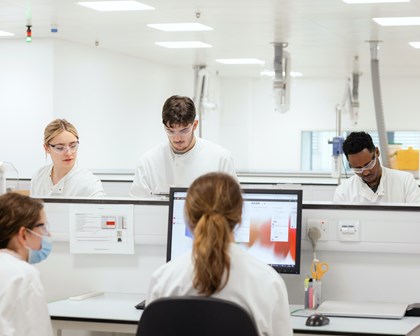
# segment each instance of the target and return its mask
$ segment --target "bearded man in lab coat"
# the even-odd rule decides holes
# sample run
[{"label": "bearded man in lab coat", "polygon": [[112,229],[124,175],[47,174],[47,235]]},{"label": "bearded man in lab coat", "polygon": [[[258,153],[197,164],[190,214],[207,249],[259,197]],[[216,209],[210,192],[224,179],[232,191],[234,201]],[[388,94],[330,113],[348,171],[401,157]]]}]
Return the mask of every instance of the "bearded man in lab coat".
[{"label": "bearded man in lab coat", "polygon": [[420,189],[412,174],[407,172],[382,167],[379,159],[380,153],[378,148],[374,145],[371,137],[368,133],[362,132],[351,132],[343,144],[343,151],[349,163],[350,168],[354,171],[355,175],[350,178],[337,187],[334,197],[334,201],[341,202],[355,202],[378,203],[382,202],[405,203],[420,203]]},{"label": "bearded man in lab coat", "polygon": [[169,141],[154,147],[143,155],[138,162],[130,192],[131,197],[147,197],[160,194],[168,194],[170,186],[188,187],[197,177],[210,172],[223,172],[236,176],[233,159],[230,152],[220,146],[201,138],[196,137],[194,133],[198,125],[198,120],[195,120],[196,112],[194,102],[188,97],[175,95],[168,98],[162,107],[162,122]]}]

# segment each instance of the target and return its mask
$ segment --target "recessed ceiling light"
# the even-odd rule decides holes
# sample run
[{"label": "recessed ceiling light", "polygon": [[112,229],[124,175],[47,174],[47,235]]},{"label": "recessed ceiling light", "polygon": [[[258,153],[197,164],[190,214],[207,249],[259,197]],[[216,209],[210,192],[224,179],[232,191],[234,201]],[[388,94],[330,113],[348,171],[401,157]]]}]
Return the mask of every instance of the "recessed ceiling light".
[{"label": "recessed ceiling light", "polygon": [[79,5],[93,9],[99,11],[127,11],[148,10],[152,10],[155,8],[136,1],[93,1],[91,2],[78,2]]},{"label": "recessed ceiling light", "polygon": [[238,58],[236,59],[216,59],[216,62],[220,62],[219,63],[232,65],[233,64],[264,64],[265,62],[261,60],[254,58]]},{"label": "recessed ceiling light", "polygon": [[156,42],[157,45],[168,48],[209,48],[213,47],[209,44],[199,41],[177,41],[173,42]]},{"label": "recessed ceiling light", "polygon": [[409,42],[409,44],[413,47],[417,49],[420,49],[420,42]]},{"label": "recessed ceiling light", "polygon": [[420,17],[385,17],[383,18],[373,18],[373,22],[374,21],[380,25],[385,26],[403,26],[420,25]]},{"label": "recessed ceiling light", "polygon": [[199,23],[167,23],[165,24],[147,24],[148,27],[156,29],[163,31],[209,31],[214,29],[210,27]]},{"label": "recessed ceiling light", "polygon": [[0,31],[0,37],[14,36],[15,34],[4,31]]},{"label": "recessed ceiling light", "polygon": [[348,4],[360,4],[377,3],[395,3],[410,2],[410,0],[344,0],[342,1]]}]

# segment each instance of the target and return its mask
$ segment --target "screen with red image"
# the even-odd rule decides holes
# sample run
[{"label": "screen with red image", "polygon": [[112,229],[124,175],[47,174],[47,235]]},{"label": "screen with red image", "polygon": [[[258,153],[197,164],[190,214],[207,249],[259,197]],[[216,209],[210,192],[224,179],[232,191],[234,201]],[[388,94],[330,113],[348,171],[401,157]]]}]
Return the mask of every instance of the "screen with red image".
[{"label": "screen with red image", "polygon": [[[280,273],[286,273],[299,274],[300,270],[302,203],[302,190],[268,189],[243,189],[243,196],[244,202],[242,220],[235,229],[235,241],[252,255],[271,266]],[[170,193],[168,231],[167,261],[191,249],[193,237],[184,219],[184,207],[187,188],[171,188]]]}]

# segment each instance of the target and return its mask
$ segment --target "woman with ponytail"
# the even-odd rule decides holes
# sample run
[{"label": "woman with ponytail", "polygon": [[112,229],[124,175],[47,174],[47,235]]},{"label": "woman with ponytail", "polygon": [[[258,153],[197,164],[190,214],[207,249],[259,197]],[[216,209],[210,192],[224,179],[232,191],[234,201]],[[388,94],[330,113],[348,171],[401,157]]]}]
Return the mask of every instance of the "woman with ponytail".
[{"label": "woman with ponytail", "polygon": [[147,304],[161,297],[191,295],[210,296],[232,301],[244,307],[254,319],[259,331],[260,335],[285,336],[293,334],[290,322],[287,290],[281,277],[272,268],[249,255],[234,243],[233,229],[241,222],[243,200],[240,187],[237,181],[229,175],[222,173],[209,173],[196,179],[189,188],[185,204],[185,214],[194,237],[192,253],[173,260],[159,268],[152,276],[147,300]]}]

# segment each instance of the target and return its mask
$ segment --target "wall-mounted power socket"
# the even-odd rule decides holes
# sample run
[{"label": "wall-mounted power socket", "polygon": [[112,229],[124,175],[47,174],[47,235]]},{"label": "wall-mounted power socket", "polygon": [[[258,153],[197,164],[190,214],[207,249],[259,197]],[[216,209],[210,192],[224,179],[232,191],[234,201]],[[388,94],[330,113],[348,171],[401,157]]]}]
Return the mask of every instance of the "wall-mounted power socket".
[{"label": "wall-mounted power socket", "polygon": [[320,236],[318,240],[319,241],[327,241],[328,239],[328,222],[327,220],[313,219],[308,219],[307,222],[307,236],[306,234],[307,239],[309,239],[308,236],[309,229],[313,227],[318,228],[320,232]]}]

